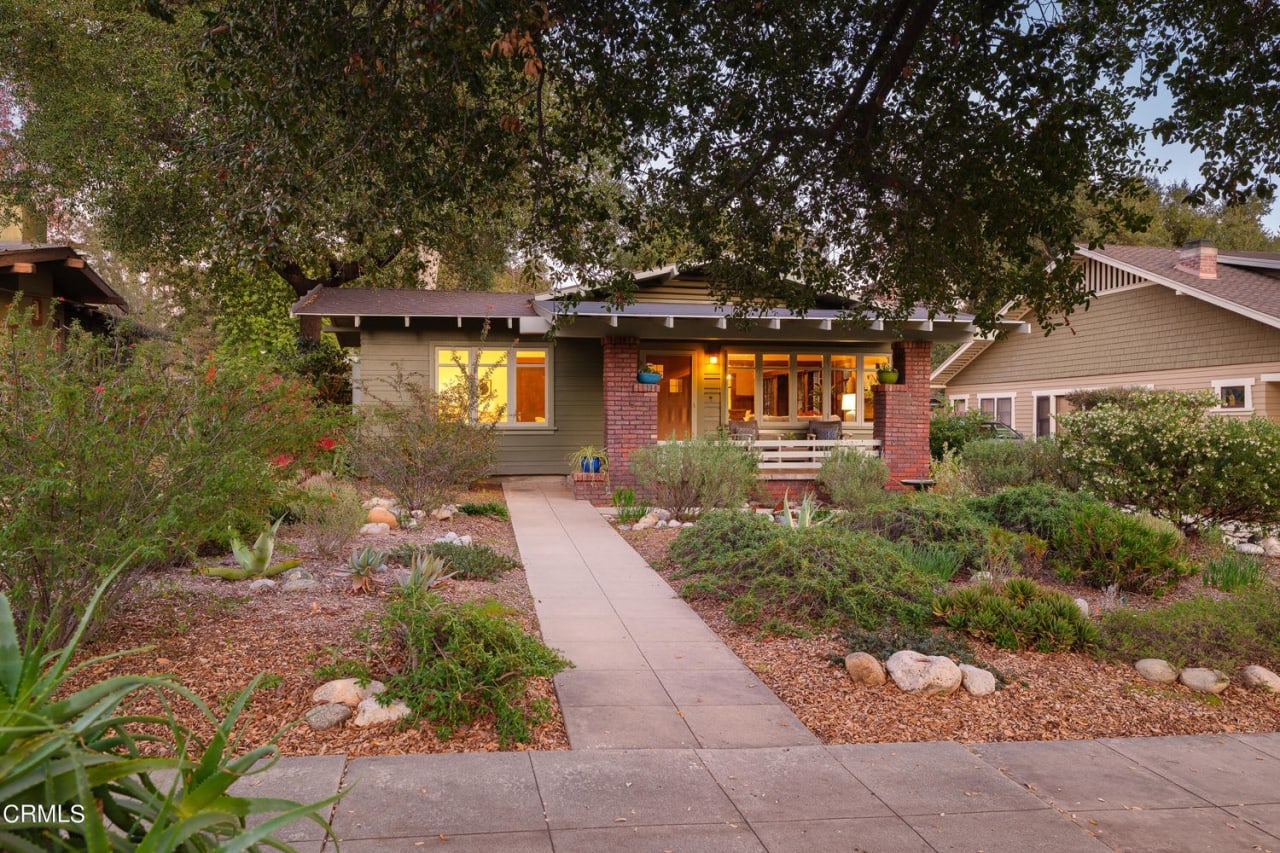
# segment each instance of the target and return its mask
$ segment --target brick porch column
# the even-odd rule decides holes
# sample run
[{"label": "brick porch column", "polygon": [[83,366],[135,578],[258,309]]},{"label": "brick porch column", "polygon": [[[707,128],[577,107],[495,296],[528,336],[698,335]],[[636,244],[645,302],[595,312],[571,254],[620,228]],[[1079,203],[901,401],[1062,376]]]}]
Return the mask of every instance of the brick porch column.
[{"label": "brick porch column", "polygon": [[899,384],[877,385],[873,390],[875,409],[873,437],[881,442],[882,457],[888,466],[891,478],[889,489],[902,490],[901,479],[925,479],[929,477],[930,373],[931,341],[903,341],[893,343],[893,364],[899,369]]},{"label": "brick porch column", "polygon": [[603,361],[605,448],[609,456],[610,488],[635,486],[636,480],[630,469],[631,454],[636,448],[653,445],[657,440],[657,385],[643,385],[637,382],[639,342],[635,337],[606,337],[602,339]]}]

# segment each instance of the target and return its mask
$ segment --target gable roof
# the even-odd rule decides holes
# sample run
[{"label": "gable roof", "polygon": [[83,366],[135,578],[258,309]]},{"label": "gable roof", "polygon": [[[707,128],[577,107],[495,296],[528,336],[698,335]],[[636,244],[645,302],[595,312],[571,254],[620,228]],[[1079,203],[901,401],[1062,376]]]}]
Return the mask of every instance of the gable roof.
[{"label": "gable roof", "polygon": [[56,295],[74,303],[97,306],[113,305],[127,312],[127,301],[102,279],[71,246],[60,244],[35,244],[19,242],[0,242],[0,273],[11,271],[14,266],[20,264],[34,264],[49,272],[52,277]]},{"label": "gable roof", "polygon": [[[1272,271],[1280,271],[1280,253],[1258,252],[1218,252],[1217,278],[1204,278],[1177,267],[1180,250],[1160,247],[1108,245],[1100,249],[1077,248],[1076,255],[1139,276],[1143,279],[1267,325],[1280,329],[1280,280]],[[995,342],[993,338],[982,338],[964,344],[931,374],[933,384],[946,384]],[[1027,310],[1020,306],[1004,316],[1024,318]]]}]

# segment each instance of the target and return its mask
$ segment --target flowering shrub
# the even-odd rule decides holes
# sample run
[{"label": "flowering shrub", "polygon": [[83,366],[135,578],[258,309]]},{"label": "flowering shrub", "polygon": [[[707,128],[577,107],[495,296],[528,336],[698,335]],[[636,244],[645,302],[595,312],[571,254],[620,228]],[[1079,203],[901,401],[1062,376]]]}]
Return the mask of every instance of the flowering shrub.
[{"label": "flowering shrub", "polygon": [[181,353],[162,341],[132,346],[75,329],[59,331],[19,321],[0,340],[0,504],[6,516],[0,531],[0,578],[20,625],[55,625],[55,640],[66,640],[107,568],[125,560],[126,567],[104,593],[100,613],[109,609],[139,570],[192,552],[203,543],[260,527],[297,465],[309,462],[322,427],[306,385],[233,364],[184,362]]},{"label": "flowering shrub", "polygon": [[1247,419],[1212,415],[1207,411],[1217,403],[1210,392],[1192,394],[1141,391],[1131,393],[1123,406],[1104,402],[1091,410],[1060,416],[1058,434],[1064,462],[1080,475],[1083,487],[1116,504],[1132,505],[1183,526],[1193,526],[1199,520],[1273,524],[1280,519],[1280,426],[1261,418]]}]

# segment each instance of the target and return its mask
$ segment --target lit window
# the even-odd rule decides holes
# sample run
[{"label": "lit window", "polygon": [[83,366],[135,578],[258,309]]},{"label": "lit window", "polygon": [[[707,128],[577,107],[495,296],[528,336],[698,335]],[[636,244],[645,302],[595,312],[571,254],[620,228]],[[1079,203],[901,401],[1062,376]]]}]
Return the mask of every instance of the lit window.
[{"label": "lit window", "polygon": [[549,392],[548,354],[545,348],[500,349],[495,348],[441,348],[436,351],[436,389],[444,398],[444,405],[466,409],[468,418],[476,421],[506,425],[547,423]]},{"label": "lit window", "polygon": [[795,424],[817,419],[837,419],[852,423],[872,423],[875,405],[870,397],[876,382],[876,369],[889,364],[889,357],[884,355],[825,354],[819,353],[730,353],[726,355],[727,418],[730,422],[757,419]]},{"label": "lit window", "polygon": [[1230,379],[1213,381],[1212,386],[1219,399],[1219,409],[1233,411],[1248,411],[1252,409],[1252,401],[1251,397],[1252,379]]}]

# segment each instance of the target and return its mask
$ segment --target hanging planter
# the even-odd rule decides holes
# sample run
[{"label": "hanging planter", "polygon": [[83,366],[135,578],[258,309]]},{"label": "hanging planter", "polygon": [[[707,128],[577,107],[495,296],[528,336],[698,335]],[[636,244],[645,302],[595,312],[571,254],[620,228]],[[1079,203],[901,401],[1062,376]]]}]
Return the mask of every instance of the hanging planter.
[{"label": "hanging planter", "polygon": [[651,363],[645,363],[637,373],[636,379],[640,384],[653,385],[660,383],[662,376]]}]

